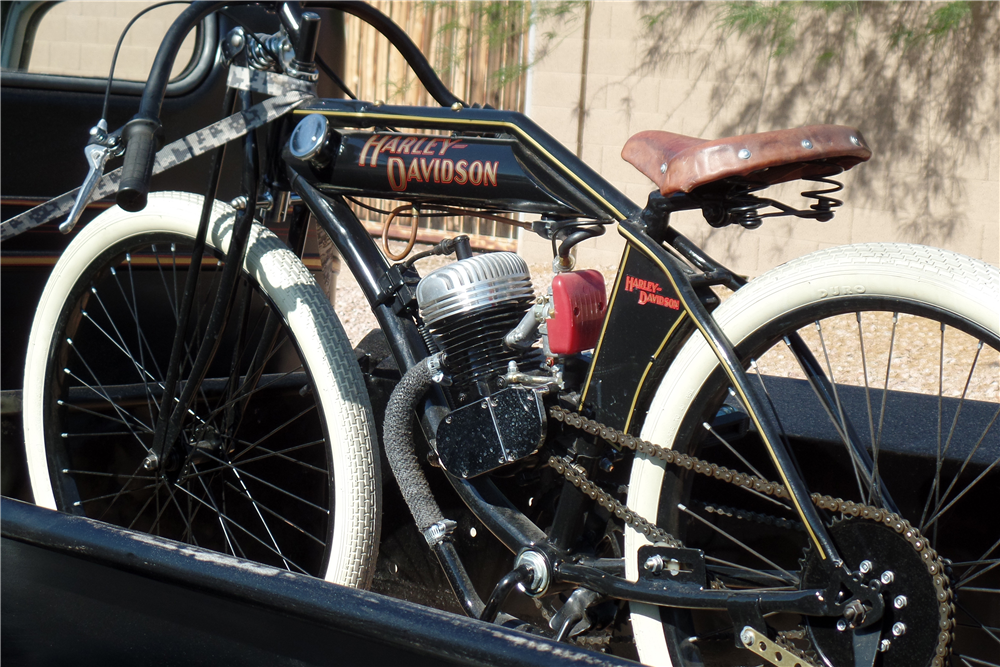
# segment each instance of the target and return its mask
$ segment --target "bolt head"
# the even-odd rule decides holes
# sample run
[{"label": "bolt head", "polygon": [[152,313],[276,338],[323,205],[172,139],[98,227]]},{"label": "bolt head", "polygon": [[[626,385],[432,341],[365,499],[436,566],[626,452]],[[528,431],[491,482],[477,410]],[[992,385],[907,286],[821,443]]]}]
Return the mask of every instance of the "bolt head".
[{"label": "bolt head", "polygon": [[158,458],[154,453],[150,453],[143,461],[143,468],[148,471],[153,471],[157,469],[159,463]]},{"label": "bolt head", "polygon": [[894,598],[893,604],[894,608],[899,609],[904,608],[907,604],[908,601],[905,595],[900,595]]},{"label": "bolt head", "polygon": [[750,150],[743,148],[738,153],[738,157],[745,160],[750,158],[752,154]]},{"label": "bolt head", "polygon": [[883,585],[887,585],[891,584],[894,580],[894,573],[891,571],[885,571],[880,575],[880,580]]},{"label": "bolt head", "polygon": [[836,629],[840,632],[846,631],[848,626],[847,622],[843,619],[839,619],[836,624]]},{"label": "bolt head", "polygon": [[879,652],[885,652],[889,649],[891,645],[891,641],[888,639],[881,639],[879,646]]},{"label": "bolt head", "polygon": [[663,559],[659,554],[648,557],[644,564],[644,568],[654,574],[658,574],[663,568]]},{"label": "bolt head", "polygon": [[901,622],[896,622],[892,627],[892,632],[894,636],[898,637],[906,633],[907,629],[906,625]]},{"label": "bolt head", "polygon": [[812,142],[808,139],[803,139],[801,142],[802,147],[806,149],[811,149],[814,147],[813,146]]},{"label": "bolt head", "polygon": [[752,645],[754,641],[754,635],[752,630],[748,627],[743,629],[740,636],[744,644],[748,645]]},{"label": "bolt head", "polygon": [[873,565],[870,560],[864,560],[859,564],[859,568],[860,572],[866,574],[872,571]]}]

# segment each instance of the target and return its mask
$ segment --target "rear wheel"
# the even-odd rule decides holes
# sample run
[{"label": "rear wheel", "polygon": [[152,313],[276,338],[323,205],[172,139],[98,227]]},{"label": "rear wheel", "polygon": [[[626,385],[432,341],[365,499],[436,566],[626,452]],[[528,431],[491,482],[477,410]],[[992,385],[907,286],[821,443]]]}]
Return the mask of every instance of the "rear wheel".
[{"label": "rear wheel", "polygon": [[[333,310],[305,267],[272,233],[255,224],[230,316],[205,380],[197,390],[172,458],[159,465],[151,464],[153,433],[203,198],[181,193],[151,194],[146,210],[132,214],[114,207],[84,228],[59,260],[46,287],[32,327],[26,367],[24,395],[25,436],[32,489],[38,504],[348,585],[367,586],[373,572],[379,531],[380,477],[372,443],[371,412],[364,383],[345,334]],[[234,221],[233,209],[216,202],[185,343],[180,378],[186,379],[210,313]]]},{"label": "rear wheel", "polygon": [[[936,577],[913,539],[878,522],[839,511],[822,510],[841,556],[851,571],[869,569],[866,580],[886,574],[886,612],[879,628],[885,651],[878,654],[880,665],[995,665],[1000,642],[1000,529],[992,513],[1000,504],[1000,330],[1000,270],[948,252],[915,246],[873,244],[832,249],[804,257],[759,277],[716,310],[715,316],[735,345],[761,398],[773,403],[810,491],[893,511],[915,528],[935,553],[946,578]],[[819,587],[815,551],[789,503],[639,456],[632,471],[628,506],[706,554],[710,577],[717,587],[767,589]],[[662,381],[642,431],[642,437],[750,475],[780,479],[755,433],[723,428],[742,410],[706,344],[696,336],[686,345]],[[734,647],[734,629],[727,613],[676,612],[647,605],[632,605],[632,621],[641,660],[653,664],[743,664],[758,658]],[[810,619],[781,613],[766,619],[773,636],[813,657],[818,664],[854,664],[850,633],[836,630],[836,619]],[[831,411],[824,410],[787,345],[786,336],[797,331],[835,386]],[[886,499],[873,492],[848,451],[843,434],[852,432],[874,461],[872,469],[888,493]],[[625,535],[628,576],[638,577],[637,551],[644,538],[630,529]],[[953,637],[939,636],[943,621]],[[951,651],[935,663],[939,648]]]}]

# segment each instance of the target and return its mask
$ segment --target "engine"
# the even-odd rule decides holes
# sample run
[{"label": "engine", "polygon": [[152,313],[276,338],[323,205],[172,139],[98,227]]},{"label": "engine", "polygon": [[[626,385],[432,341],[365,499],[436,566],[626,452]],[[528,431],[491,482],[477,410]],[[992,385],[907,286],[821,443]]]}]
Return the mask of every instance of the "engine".
[{"label": "engine", "polygon": [[541,394],[529,384],[508,384],[509,372],[524,376],[514,366],[538,366],[539,352],[506,345],[503,339],[531,312],[534,295],[526,262],[514,253],[503,252],[466,257],[428,274],[417,286],[416,297],[424,323],[437,346],[445,352],[451,383],[450,392],[455,409],[438,425],[435,448],[442,465],[453,474],[470,478],[530,455],[542,444],[545,431],[545,414]]},{"label": "engine", "polygon": [[501,252],[474,256],[454,262],[427,275],[417,286],[416,295],[422,318],[438,346],[446,353],[452,382],[451,394],[458,407],[488,396],[506,386],[504,379],[510,362],[522,363],[524,353],[503,345],[504,336],[517,326],[531,307],[534,296],[527,265],[522,258],[513,253]]},{"label": "engine", "polygon": [[[596,344],[607,303],[602,275],[595,271],[567,271],[555,276],[550,293],[535,302],[527,265],[517,254],[505,252],[466,257],[430,273],[417,284],[416,296],[424,324],[435,345],[445,352],[453,409],[438,426],[434,446],[441,462],[452,474],[470,478],[528,456],[540,447],[545,437],[546,417],[542,394],[562,382],[561,361]],[[552,357],[554,364],[540,364],[544,355]],[[543,348],[532,346],[542,334]]]}]

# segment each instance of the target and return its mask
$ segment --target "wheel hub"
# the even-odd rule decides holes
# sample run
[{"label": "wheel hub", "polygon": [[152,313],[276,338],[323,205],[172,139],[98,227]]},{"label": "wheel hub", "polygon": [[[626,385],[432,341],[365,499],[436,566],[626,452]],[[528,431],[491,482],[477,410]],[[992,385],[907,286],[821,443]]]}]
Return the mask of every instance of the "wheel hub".
[{"label": "wheel hub", "polygon": [[[883,667],[925,667],[942,665],[947,654],[954,610],[950,602],[951,592],[937,555],[914,530],[898,532],[884,523],[857,518],[846,518],[834,522],[828,531],[847,567],[863,584],[879,586],[885,603],[883,617],[877,622],[880,630],[879,649]],[[806,622],[813,649],[831,665],[851,665],[854,661],[854,628],[859,624],[857,605],[848,605],[844,617],[811,617]],[[824,588],[828,583],[828,574],[816,552],[810,549],[803,560],[802,587],[807,588]]]}]

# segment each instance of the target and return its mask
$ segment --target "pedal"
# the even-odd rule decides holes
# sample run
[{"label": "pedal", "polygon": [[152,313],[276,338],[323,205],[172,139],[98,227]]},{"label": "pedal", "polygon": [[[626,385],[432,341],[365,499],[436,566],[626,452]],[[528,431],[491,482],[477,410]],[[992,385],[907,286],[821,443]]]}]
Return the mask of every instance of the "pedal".
[{"label": "pedal", "polygon": [[647,545],[638,550],[639,576],[640,580],[646,580],[655,581],[667,579],[674,581],[686,583],[693,583],[703,587],[707,585],[707,577],[704,554],[701,550]]}]

